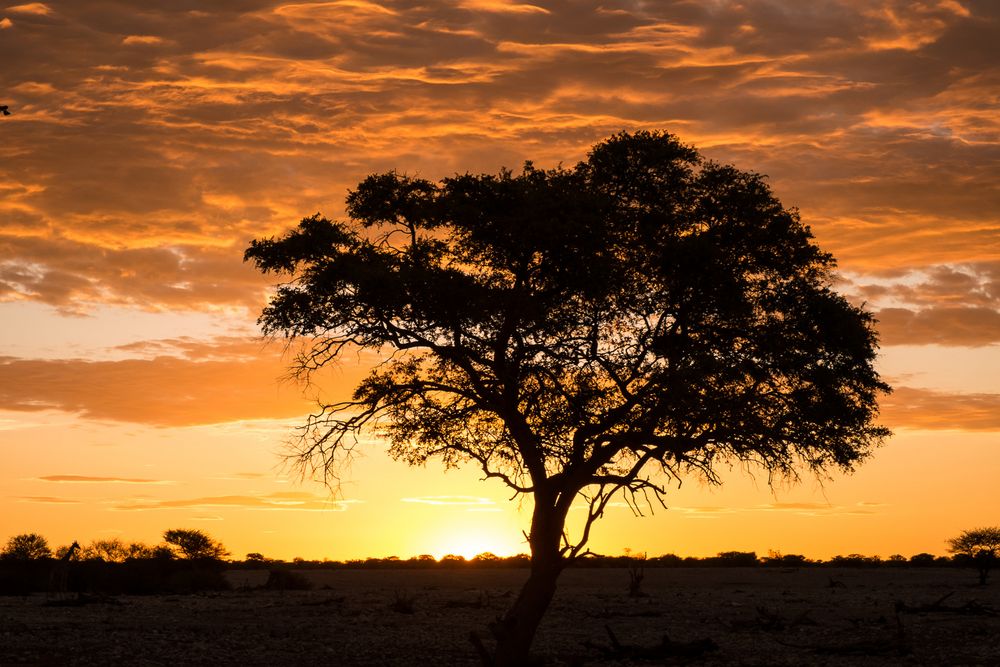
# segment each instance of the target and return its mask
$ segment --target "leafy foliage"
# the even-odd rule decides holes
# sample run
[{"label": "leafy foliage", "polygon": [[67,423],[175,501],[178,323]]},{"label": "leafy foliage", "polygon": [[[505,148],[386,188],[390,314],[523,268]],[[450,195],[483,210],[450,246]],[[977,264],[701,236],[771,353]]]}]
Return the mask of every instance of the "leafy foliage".
[{"label": "leafy foliage", "polygon": [[51,550],[46,539],[38,533],[25,533],[13,536],[9,538],[3,550],[0,554],[0,558],[19,561],[43,559],[51,556]]},{"label": "leafy foliage", "polygon": [[[878,393],[890,390],[873,369],[877,339],[870,316],[831,290],[833,258],[816,247],[796,211],[783,208],[760,175],[707,161],[668,133],[619,134],[594,147],[587,160],[569,169],[540,170],[527,162],[521,172],[455,176],[436,183],[391,172],[369,176],[347,197],[347,223],[312,215],[282,237],[252,241],[244,256],[260,270],[285,277],[259,319],[265,333],[308,340],[293,369],[303,381],[352,350],[366,348],[388,355],[345,402],[324,405],[306,422],[294,460],[332,485],[363,431],[385,437],[395,458],[417,465],[435,457],[449,467],[469,463],[535,501],[530,531],[533,574],[497,634],[496,664],[519,664],[549,600],[560,568],[583,553],[591,528],[614,495],[621,493],[637,513],[644,502],[662,501],[666,482],[694,474],[716,483],[718,466],[734,463],[762,466],[771,475],[795,477],[799,470],[853,469],[889,432],[875,423]],[[581,496],[588,506],[581,535],[571,538],[564,530],[569,509]]]},{"label": "leafy foliage", "polygon": [[663,491],[648,473],[655,470],[670,479],[694,471],[715,482],[718,463],[735,460],[756,463],[777,474],[794,475],[798,463],[818,471],[830,466],[852,469],[888,432],[874,423],[877,393],[889,390],[872,369],[876,343],[872,319],[830,289],[833,259],[813,245],[809,230],[774,198],[761,176],[706,161],[667,133],[620,134],[595,147],[588,160],[571,169],[538,170],[528,162],[520,174],[463,175],[433,183],[392,173],[369,176],[347,198],[348,224],[312,216],[282,238],[253,241],[245,256],[262,271],[289,275],[260,317],[265,333],[308,338],[314,344],[298,358],[296,370],[303,378],[355,347],[397,352],[357,387],[353,401],[325,406],[306,424],[299,461],[333,477],[359,431],[369,429],[388,437],[393,456],[415,464],[437,456],[449,467],[471,460],[516,491],[533,493],[566,510],[579,492],[587,491],[595,518],[614,491]]},{"label": "leafy foliage", "polygon": [[163,537],[164,541],[173,548],[176,555],[182,558],[191,560],[206,559],[220,559],[229,554],[223,545],[210,537],[202,531],[195,529],[171,529],[164,532]]},{"label": "leafy foliage", "polygon": [[995,566],[1000,555],[1000,527],[993,526],[963,531],[959,536],[948,540],[949,552],[958,555],[963,556],[973,564],[979,572],[980,583],[985,584],[991,569]]}]

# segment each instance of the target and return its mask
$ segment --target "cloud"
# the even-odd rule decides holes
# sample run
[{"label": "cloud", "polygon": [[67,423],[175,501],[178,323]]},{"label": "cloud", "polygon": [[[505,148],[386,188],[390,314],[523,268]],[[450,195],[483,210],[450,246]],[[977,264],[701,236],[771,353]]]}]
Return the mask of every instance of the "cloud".
[{"label": "cloud", "polygon": [[464,506],[476,509],[482,509],[496,504],[490,498],[471,496],[421,496],[419,497],[408,497],[399,499],[403,502],[408,503],[435,505]]},{"label": "cloud", "polygon": [[[315,407],[314,392],[306,394],[294,383],[281,381],[287,374],[285,362],[274,348],[263,352],[260,342],[249,339],[224,337],[206,343],[183,338],[126,345],[127,350],[152,356],[111,361],[92,361],[77,359],[28,359],[0,357],[0,409],[27,412],[55,410],[79,414],[90,419],[143,423],[158,426],[186,426],[255,419],[283,419],[299,417]],[[363,363],[359,366],[345,365],[324,370],[320,381],[327,400],[343,400],[368,370]]]},{"label": "cloud", "polygon": [[163,38],[153,35],[130,35],[122,38],[122,45],[159,45],[165,42]]},{"label": "cloud", "polygon": [[461,7],[474,11],[497,12],[520,14],[530,14],[534,13],[547,14],[551,14],[551,11],[540,6],[532,4],[511,2],[510,0],[466,0],[460,3]]},{"label": "cloud", "polygon": [[1000,431],[1000,394],[976,393],[949,393],[920,388],[906,387],[894,387],[893,393],[881,400],[880,405],[883,422],[892,427],[938,430],[994,431]]},{"label": "cloud", "polygon": [[905,304],[920,307],[948,306],[953,307],[1000,307],[1000,261],[957,265],[942,265],[892,272],[885,276],[865,276],[867,281],[853,286],[862,297],[882,303]]},{"label": "cloud", "polygon": [[887,308],[874,312],[883,343],[889,345],[929,345],[933,344],[948,345],[981,346],[1000,342],[1000,311],[992,308],[972,307],[943,307],[922,309],[916,311],[898,308]]},{"label": "cloud", "polygon": [[221,508],[271,511],[346,511],[350,505],[362,502],[354,499],[336,500],[305,492],[281,492],[261,496],[235,495],[204,497],[188,499],[151,500],[138,500],[115,504],[112,509],[119,511],[136,511]]},{"label": "cloud", "polygon": [[249,239],[278,232],[317,210],[339,216],[345,192],[369,173],[395,168],[429,177],[518,165],[526,158],[545,165],[579,160],[593,142],[621,129],[666,128],[705,148],[709,155],[766,173],[784,202],[799,206],[824,246],[861,274],[947,262],[996,260],[1000,123],[988,103],[1000,89],[992,51],[1000,31],[995,4],[947,0],[807,3],[783,1],[641,3],[589,0],[574,3],[485,0],[427,3],[369,1],[158,3],[137,12],[124,0],[104,0],[99,12],[82,3],[12,5],[0,51],[5,67],[5,102],[18,112],[4,121],[0,203],[0,299],[30,299],[79,313],[104,302],[142,308],[211,310],[221,306],[260,307],[266,282],[240,261]]},{"label": "cloud", "polygon": [[165,480],[161,480],[138,478],[125,478],[73,475],[50,475],[38,477],[42,481],[66,483],[101,483],[124,484],[152,484],[156,485],[171,484],[172,482]]},{"label": "cloud", "polygon": [[844,275],[842,286],[855,302],[864,302],[878,320],[878,328],[883,345],[922,345],[981,346],[1000,342],[1000,263],[991,261],[916,267],[863,275]]},{"label": "cloud", "polygon": [[19,502],[43,504],[79,504],[81,501],[59,497],[43,496],[19,496],[15,497]]},{"label": "cloud", "polygon": [[3,17],[0,21],[0,29],[6,29],[11,27],[15,24],[7,17]]},{"label": "cloud", "polygon": [[806,516],[829,515],[868,515],[876,513],[877,508],[885,505],[880,503],[866,502],[860,502],[850,506],[835,505],[830,503],[810,502],[776,502],[757,506],[745,507],[702,506],[698,507],[671,507],[670,511],[686,515],[690,518],[718,518],[722,515],[749,512],[787,512]]},{"label": "cloud", "polygon": [[52,14],[52,11],[50,7],[43,3],[29,3],[11,6],[7,6],[6,10],[14,13],[29,14],[44,16]]}]

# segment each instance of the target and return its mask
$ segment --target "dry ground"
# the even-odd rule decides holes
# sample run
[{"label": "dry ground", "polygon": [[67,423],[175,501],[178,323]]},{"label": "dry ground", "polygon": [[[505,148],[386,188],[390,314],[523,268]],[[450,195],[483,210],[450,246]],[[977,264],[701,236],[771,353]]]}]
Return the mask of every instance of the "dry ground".
[{"label": "dry ground", "polygon": [[[629,598],[627,573],[619,569],[580,569],[567,571],[535,645],[549,665],[703,664],[707,665],[1000,665],[1000,581],[979,588],[971,571],[949,569],[853,569],[687,568],[646,570],[645,597]],[[505,609],[526,574],[524,570],[335,570],[308,572],[316,590],[276,592],[252,589],[264,581],[266,572],[229,571],[236,590],[216,595],[124,597],[75,606],[47,606],[45,596],[0,597],[0,665],[116,664],[121,665],[341,665],[345,666],[478,665],[467,636],[472,629],[486,637],[488,623]],[[611,646],[605,627],[611,627],[622,645],[655,646],[666,632],[674,643],[711,639],[718,647],[700,656],[672,656],[649,660],[603,653]]]}]

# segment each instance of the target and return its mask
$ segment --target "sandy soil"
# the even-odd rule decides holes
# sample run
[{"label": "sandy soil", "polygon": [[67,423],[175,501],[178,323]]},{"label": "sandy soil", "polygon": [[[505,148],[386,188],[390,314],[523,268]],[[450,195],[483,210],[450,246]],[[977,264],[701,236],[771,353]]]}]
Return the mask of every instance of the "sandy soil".
[{"label": "sandy soil", "polygon": [[[701,568],[647,570],[643,587],[647,597],[629,598],[627,572],[616,569],[568,570],[536,642],[537,653],[551,665],[693,664],[706,665],[1000,665],[1000,580],[985,587],[976,586],[974,572],[949,569],[832,569]],[[308,573],[317,590],[276,592],[252,589],[264,582],[266,572],[234,571],[227,573],[237,590],[217,595],[122,597],[78,605],[54,606],[42,596],[0,598],[0,665],[120,664],[125,665],[221,664],[226,665],[341,665],[345,666],[478,665],[467,636],[472,629],[487,637],[487,624],[506,608],[526,573],[521,570],[425,571],[385,570],[372,571],[335,570]],[[665,633],[676,645],[709,638],[718,647],[699,656],[662,656],[648,661],[628,654],[627,646],[657,646]],[[612,656],[606,625],[626,648]]]}]

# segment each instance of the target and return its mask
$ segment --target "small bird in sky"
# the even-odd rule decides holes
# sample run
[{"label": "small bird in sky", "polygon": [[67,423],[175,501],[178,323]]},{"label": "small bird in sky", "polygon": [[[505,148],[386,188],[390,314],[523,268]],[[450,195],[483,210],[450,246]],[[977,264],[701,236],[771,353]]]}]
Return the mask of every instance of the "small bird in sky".
[{"label": "small bird in sky", "polygon": [[0,112],[3,116],[7,116],[11,115],[8,109],[8,105],[0,105]]}]

